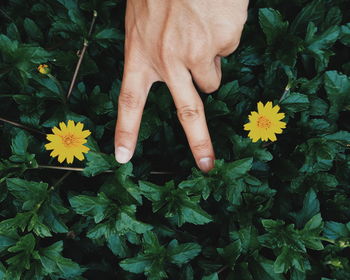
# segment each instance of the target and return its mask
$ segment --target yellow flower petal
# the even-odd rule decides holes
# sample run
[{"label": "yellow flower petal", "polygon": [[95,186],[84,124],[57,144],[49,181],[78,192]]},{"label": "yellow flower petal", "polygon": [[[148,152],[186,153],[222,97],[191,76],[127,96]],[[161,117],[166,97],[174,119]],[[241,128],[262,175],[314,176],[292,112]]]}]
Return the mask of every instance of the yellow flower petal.
[{"label": "yellow flower petal", "polygon": [[59,123],[60,129],[56,127],[52,128],[53,134],[48,134],[46,137],[50,142],[45,145],[46,150],[53,150],[50,154],[51,157],[58,157],[58,160],[61,164],[65,159],[69,164],[74,162],[74,158],[83,161],[84,157],[83,153],[87,153],[90,149],[82,144],[84,144],[87,142],[86,137],[92,133],[88,130],[83,130],[83,124],[79,122],[75,125],[74,121],[69,120],[67,124],[63,122]]},{"label": "yellow flower petal", "polygon": [[48,138],[46,139],[53,142],[57,142],[60,141],[61,137],[57,135],[53,134],[48,134],[46,138]]},{"label": "yellow flower petal", "polygon": [[60,135],[61,131],[56,127],[53,127],[52,130],[53,134]]},{"label": "yellow flower petal", "polygon": [[75,127],[74,121],[70,120],[69,119],[67,127],[68,131],[73,132],[73,131]]},{"label": "yellow flower petal", "polygon": [[67,128],[66,124],[64,122],[60,122],[59,125],[62,132],[66,132]]},{"label": "yellow flower petal", "polygon": [[265,110],[268,112],[271,112],[272,110],[272,102],[270,101],[268,102],[267,102],[265,106]]},{"label": "yellow flower petal", "polygon": [[261,114],[264,109],[264,106],[262,102],[259,102],[258,105],[258,114]]},{"label": "yellow flower petal", "polygon": [[73,162],[74,156],[72,154],[68,154],[67,157],[67,163],[69,164]]},{"label": "yellow flower petal", "polygon": [[76,158],[81,161],[85,158],[84,157],[83,153],[79,153],[75,155]]},{"label": "yellow flower petal", "polygon": [[76,126],[76,131],[82,132],[83,128],[83,124],[79,122],[78,122]]},{"label": "yellow flower petal", "polygon": [[248,117],[249,121],[248,123],[244,124],[244,130],[249,131],[248,137],[252,139],[253,142],[257,142],[260,138],[263,141],[269,141],[267,140],[277,141],[276,134],[282,134],[282,129],[286,127],[286,123],[281,121],[285,117],[285,113],[278,113],[280,109],[279,105],[273,106],[272,101],[268,101],[265,106],[262,102],[258,102],[257,106],[258,112],[252,111]]},{"label": "yellow flower petal", "polygon": [[83,132],[82,130],[81,136],[84,138],[88,137],[91,133],[89,130],[84,130]]},{"label": "yellow flower petal", "polygon": [[58,160],[61,164],[65,159],[66,158],[65,155],[61,154],[59,154],[58,159]]}]

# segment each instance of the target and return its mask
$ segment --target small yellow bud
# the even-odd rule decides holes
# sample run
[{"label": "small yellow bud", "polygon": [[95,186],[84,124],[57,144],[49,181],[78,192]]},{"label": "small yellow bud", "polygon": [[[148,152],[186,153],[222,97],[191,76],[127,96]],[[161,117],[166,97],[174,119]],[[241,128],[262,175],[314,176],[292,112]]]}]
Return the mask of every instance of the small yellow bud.
[{"label": "small yellow bud", "polygon": [[45,75],[50,73],[50,69],[48,65],[46,64],[40,64],[37,69],[40,73]]}]

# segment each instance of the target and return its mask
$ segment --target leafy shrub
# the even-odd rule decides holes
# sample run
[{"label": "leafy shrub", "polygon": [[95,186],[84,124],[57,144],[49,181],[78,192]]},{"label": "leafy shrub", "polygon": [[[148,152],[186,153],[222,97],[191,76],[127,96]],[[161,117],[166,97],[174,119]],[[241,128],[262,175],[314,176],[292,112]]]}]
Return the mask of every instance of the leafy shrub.
[{"label": "leafy shrub", "polygon": [[[223,61],[223,82],[218,92],[210,96],[202,96],[217,157],[216,166],[209,174],[203,174],[196,169],[183,132],[176,117],[174,105],[166,87],[159,83],[152,88],[144,114],[136,154],[132,163],[121,166],[115,162],[113,154],[113,137],[123,60],[123,25],[125,6],[124,1],[70,0],[4,0],[0,7],[1,26],[0,31],[0,126],[1,139],[0,152],[0,279],[200,279],[204,280],[229,279],[277,280],[284,279],[350,279],[349,247],[350,243],[350,156],[349,152],[350,136],[350,10],[346,0],[313,1],[251,0],[249,16],[239,49]],[[45,134],[59,122],[68,120],[81,121],[92,133],[87,144],[91,149],[85,162],[75,162],[73,166],[60,165],[44,150]],[[250,111],[255,110],[257,102],[270,100],[279,103],[287,118],[287,129],[273,144],[252,143],[242,128]],[[89,41],[72,95],[68,101],[65,99],[85,38]],[[50,66],[51,75],[40,74],[36,69],[41,62]],[[98,13],[91,37],[88,36],[94,9]]]}]

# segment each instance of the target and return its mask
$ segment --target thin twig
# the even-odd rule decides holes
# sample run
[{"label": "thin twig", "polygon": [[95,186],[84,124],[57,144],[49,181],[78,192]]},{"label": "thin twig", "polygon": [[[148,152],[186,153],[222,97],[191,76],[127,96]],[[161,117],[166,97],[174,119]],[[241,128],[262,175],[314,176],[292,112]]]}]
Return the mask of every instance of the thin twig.
[{"label": "thin twig", "polygon": [[20,128],[30,131],[43,135],[47,135],[46,134],[36,129],[28,127],[22,124],[12,121],[5,119],[1,117],[0,116],[0,121],[3,121],[4,122]]},{"label": "thin twig", "polygon": [[72,92],[77,76],[83,59],[89,42],[88,41],[89,37],[90,38],[97,15],[97,11],[94,10],[93,14],[93,18],[91,23],[88,35],[88,39],[85,39],[84,40],[84,46],[80,54],[79,55],[79,59],[76,66],[68,92],[67,96],[67,100],[68,100]]},{"label": "thin twig", "polygon": [[[43,165],[39,165],[38,168],[41,169],[51,169],[62,170],[73,171],[80,172],[84,171],[84,168],[67,167],[59,166]],[[111,169],[110,172],[112,172]]]},{"label": "thin twig", "polygon": [[13,19],[2,9],[0,9],[0,12],[9,20],[13,22]]},{"label": "thin twig", "polygon": [[225,270],[230,266],[226,265],[222,267],[217,273],[218,274],[219,274]]},{"label": "thin twig", "polygon": [[[70,167],[57,166],[47,165],[39,165],[38,168],[43,169],[50,169],[63,170],[79,172],[83,172],[84,170],[84,168]],[[150,174],[153,175],[168,175],[175,174],[174,172],[160,171],[151,171]],[[106,170],[101,173],[112,173],[115,171],[111,170]]]},{"label": "thin twig", "polygon": [[280,104],[281,100],[282,102],[287,93],[289,93],[290,89],[290,87],[289,82],[287,86],[286,86],[284,91],[279,101]]},{"label": "thin twig", "polygon": [[69,171],[65,173],[52,187],[52,189],[55,189],[59,184],[63,182],[63,180],[67,178],[72,172],[73,171]]},{"label": "thin twig", "polygon": [[273,144],[273,142],[270,142],[262,144],[262,147],[265,148]]}]

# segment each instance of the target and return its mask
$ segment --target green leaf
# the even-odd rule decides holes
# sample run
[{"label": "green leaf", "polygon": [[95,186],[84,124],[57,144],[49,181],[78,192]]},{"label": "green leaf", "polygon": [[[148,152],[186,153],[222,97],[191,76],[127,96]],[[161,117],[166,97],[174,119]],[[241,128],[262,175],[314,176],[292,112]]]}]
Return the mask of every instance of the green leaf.
[{"label": "green leaf", "polygon": [[323,232],[324,236],[330,239],[334,240],[345,237],[350,237],[350,231],[348,227],[344,224],[338,222],[332,221],[327,221],[325,224],[324,230]]},{"label": "green leaf", "polygon": [[246,254],[254,251],[258,249],[259,247],[258,234],[257,229],[253,226],[247,226],[242,228],[241,228],[237,231],[230,232],[230,238],[234,240],[240,240],[242,254]]},{"label": "green leaf", "polygon": [[13,154],[20,156],[25,156],[28,146],[28,138],[26,133],[22,130],[20,130],[12,140],[11,149]]},{"label": "green leaf", "polygon": [[177,217],[179,227],[180,226],[186,222],[191,223],[197,225],[201,225],[206,224],[211,222],[212,220],[211,216],[206,212],[196,203],[189,199],[184,199],[181,203]]},{"label": "green leaf", "polygon": [[317,27],[311,22],[308,26],[306,38],[305,40],[306,44],[306,50],[310,52],[315,58],[317,62],[317,66],[318,72],[323,71],[328,64],[330,56],[334,55],[330,50],[331,47],[336,41],[339,37],[340,31],[338,26],[333,26],[329,28],[320,34],[316,35],[317,31]]},{"label": "green leaf", "polygon": [[265,280],[285,280],[283,274],[274,272],[274,262],[272,261],[259,256],[257,260],[252,260],[249,264],[249,269],[253,275],[254,279]]},{"label": "green leaf", "polygon": [[16,41],[20,42],[21,40],[20,32],[19,31],[16,25],[17,24],[11,23],[10,23],[7,28],[7,34],[8,38],[14,41]]},{"label": "green leaf", "polygon": [[306,30],[307,26],[310,22],[317,24],[321,22],[324,16],[325,12],[325,4],[323,0],[314,0],[306,5],[297,15],[291,25],[291,33],[300,33]]},{"label": "green leaf", "polygon": [[151,266],[152,260],[146,256],[141,254],[142,255],[137,256],[133,258],[126,259],[120,262],[119,265],[125,270],[134,273],[141,273],[145,271],[147,269],[145,268]]},{"label": "green leaf", "polygon": [[8,55],[12,54],[17,50],[18,46],[18,42],[14,40],[13,41],[9,39],[6,35],[2,34],[0,34],[0,50],[3,54],[7,54]]},{"label": "green leaf", "polygon": [[344,45],[349,46],[350,46],[350,23],[345,24],[347,25],[342,25],[341,28],[341,33],[340,38],[341,38],[340,40]]},{"label": "green leaf", "polygon": [[226,197],[228,201],[229,201],[234,205],[240,205],[242,200],[241,193],[246,190],[246,186],[243,180],[241,178],[240,180],[234,181],[227,185],[226,193]]},{"label": "green leaf", "polygon": [[15,217],[13,218],[7,219],[0,222],[0,232],[3,233],[10,233],[15,229],[20,228],[22,231],[23,232],[26,228],[32,217],[33,213],[34,212],[25,212],[23,213],[17,213]]},{"label": "green leaf", "polygon": [[280,103],[283,109],[291,112],[294,113],[307,110],[309,107],[310,102],[309,101],[308,97],[306,95],[294,92],[288,92],[281,101]]},{"label": "green leaf", "polygon": [[123,238],[117,234],[113,233],[115,234],[109,234],[107,238],[107,242],[108,248],[110,248],[114,255],[124,258],[127,254],[128,248],[124,239],[125,238]]},{"label": "green leaf", "polygon": [[135,233],[141,234],[145,233],[151,230],[152,226],[146,224],[136,220],[135,216],[136,210],[136,206],[132,205],[128,206],[125,206],[120,209],[120,213],[118,214],[118,218],[115,225],[118,233],[126,233],[130,231],[137,232]]},{"label": "green leaf", "polygon": [[179,188],[185,189],[187,193],[188,192],[196,194],[201,194],[203,199],[207,200],[209,196],[211,191],[210,188],[210,180],[208,177],[204,177],[201,172],[200,174],[198,174],[199,177],[183,181],[179,184]]},{"label": "green leaf", "polygon": [[0,280],[4,280],[5,278],[6,273],[6,269],[2,263],[0,261]]},{"label": "green leaf", "polygon": [[95,39],[100,40],[121,40],[125,37],[124,36],[120,34],[118,30],[114,28],[107,28],[102,30],[96,34],[94,35]]},{"label": "green leaf", "polygon": [[142,193],[146,198],[154,202],[156,201],[160,201],[165,192],[169,191],[169,187],[168,189],[167,186],[163,187],[157,185],[149,182],[143,181],[139,181],[139,186]]},{"label": "green leaf", "polygon": [[214,274],[211,274],[207,276],[202,277],[202,280],[219,280],[218,274],[216,273],[212,273]]},{"label": "green leaf", "polygon": [[171,262],[177,265],[182,265],[188,262],[197,256],[198,256],[201,251],[201,246],[195,243],[189,243],[179,244],[176,242],[172,244],[173,243],[169,243],[168,256]]},{"label": "green leaf", "polygon": [[332,6],[327,13],[326,17],[322,25],[322,29],[326,29],[332,26],[336,26],[340,24],[342,21],[342,12],[338,6]]},{"label": "green leaf", "polygon": [[75,212],[81,215],[90,216],[94,218],[95,223],[98,223],[105,219],[109,213],[109,209],[113,206],[112,202],[108,199],[104,193],[98,193],[97,197],[82,195],[74,196],[69,199],[69,201]]},{"label": "green leaf", "polygon": [[218,100],[213,99],[212,96],[209,96],[206,101],[205,110],[207,115],[209,119],[216,118],[222,116],[227,115],[231,112],[230,111],[225,102]]},{"label": "green leaf", "polygon": [[350,78],[345,75],[339,73],[335,71],[327,71],[324,76],[325,80],[325,91],[326,89],[328,99],[330,103],[329,116],[332,119],[337,119],[339,112],[343,110],[346,106],[350,105],[350,97],[349,93],[350,89]]},{"label": "green leaf", "polygon": [[37,214],[34,214],[31,219],[28,225],[28,231],[32,231],[33,230],[36,235],[44,238],[45,237],[51,237],[50,229],[45,225],[40,220]]},{"label": "green leaf", "polygon": [[242,248],[240,240],[237,240],[235,241],[223,248],[217,248],[217,250],[219,254],[232,269],[235,265],[237,260],[241,254],[242,250]]},{"label": "green leaf", "polygon": [[306,247],[315,250],[323,250],[324,248],[322,243],[320,239],[320,233],[321,233],[323,229],[323,225],[322,218],[320,214],[317,214],[308,221],[301,232]]},{"label": "green leaf", "polygon": [[317,198],[316,192],[312,189],[310,189],[310,190],[305,196],[302,209],[299,212],[295,213],[291,213],[291,215],[295,220],[297,227],[300,228],[304,226],[310,219],[320,211],[320,203],[318,199]]},{"label": "green leaf", "polygon": [[274,272],[277,273],[284,273],[288,271],[291,267],[295,267],[297,269],[301,271],[305,271],[305,262],[304,257],[300,254],[299,254],[287,247],[283,247],[282,250],[281,254],[279,255],[274,263]]},{"label": "green leaf", "polygon": [[16,238],[15,240],[12,236],[8,236],[0,233],[0,252],[2,252],[4,251],[9,247],[15,244],[16,242]]},{"label": "green leaf", "polygon": [[239,86],[238,81],[232,81],[220,87],[219,91],[218,92],[218,99],[223,100],[228,100],[232,99],[235,95],[235,94],[239,92]]},{"label": "green leaf", "polygon": [[223,178],[228,181],[236,180],[238,178],[242,176],[247,174],[247,173],[252,167],[253,158],[245,158],[243,159],[238,160],[228,163],[222,164],[223,162],[219,163],[215,163],[219,166],[216,170],[215,167],[211,172],[210,170],[209,174],[221,173]]},{"label": "green leaf", "polygon": [[31,210],[39,205],[47,198],[48,190],[48,184],[41,182],[27,181],[22,179],[16,178],[8,178],[6,181],[8,189],[12,195],[16,197],[22,204],[23,202],[22,209],[25,210]]},{"label": "green leaf", "polygon": [[105,154],[99,152],[89,151],[86,155],[87,162],[87,166],[84,169],[83,174],[88,177],[96,176],[97,175],[102,173],[107,170],[114,169],[120,165],[116,162],[116,161],[114,156]]},{"label": "green leaf", "polygon": [[66,258],[61,255],[63,248],[63,241],[59,241],[45,248],[39,250],[38,257],[42,266],[43,266],[44,270],[47,275],[59,273],[62,278],[72,278],[80,275],[86,270],[82,268],[77,264],[70,259]]},{"label": "green leaf", "polygon": [[264,32],[267,40],[268,45],[272,45],[276,42],[277,38],[283,35],[287,32],[288,26],[288,22],[284,22],[282,16],[278,11],[271,8],[264,8],[259,10],[259,19],[260,25]]},{"label": "green leaf", "polygon": [[40,74],[33,77],[34,79],[41,87],[42,92],[40,92],[39,96],[41,96],[46,97],[51,99],[62,100],[63,96],[63,91],[62,93],[59,84],[53,79],[46,75],[44,75]]},{"label": "green leaf", "polygon": [[28,37],[33,41],[37,42],[41,42],[44,40],[44,36],[42,32],[35,22],[31,19],[29,18],[25,18],[23,24],[23,26],[26,32]]},{"label": "green leaf", "polygon": [[35,239],[33,235],[32,234],[28,234],[22,237],[21,237],[19,241],[13,246],[8,249],[9,252],[13,253],[17,253],[16,255],[10,258],[5,261],[10,265],[16,267],[20,270],[23,268],[29,269],[30,267],[31,254],[33,253],[35,246]]}]

